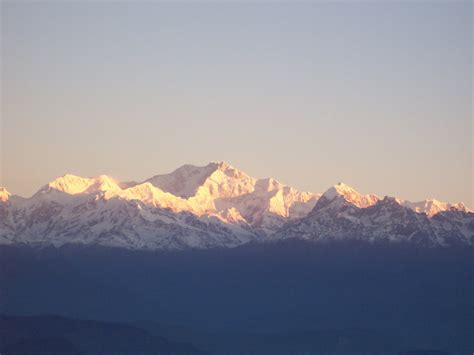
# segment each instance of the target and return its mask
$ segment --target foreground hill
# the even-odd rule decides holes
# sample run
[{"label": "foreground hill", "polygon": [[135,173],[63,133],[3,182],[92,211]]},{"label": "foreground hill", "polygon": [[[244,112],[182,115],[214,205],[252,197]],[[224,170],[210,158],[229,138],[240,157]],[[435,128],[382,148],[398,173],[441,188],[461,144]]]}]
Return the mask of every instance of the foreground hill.
[{"label": "foreground hill", "polygon": [[77,320],[58,316],[37,316],[21,317],[0,315],[0,351],[7,355],[43,355],[77,355],[81,354],[94,355],[112,354],[121,355],[157,354],[170,355],[174,354],[193,355],[201,355],[206,354],[189,344],[185,344],[169,341],[161,337],[152,335],[143,329],[119,323]]}]

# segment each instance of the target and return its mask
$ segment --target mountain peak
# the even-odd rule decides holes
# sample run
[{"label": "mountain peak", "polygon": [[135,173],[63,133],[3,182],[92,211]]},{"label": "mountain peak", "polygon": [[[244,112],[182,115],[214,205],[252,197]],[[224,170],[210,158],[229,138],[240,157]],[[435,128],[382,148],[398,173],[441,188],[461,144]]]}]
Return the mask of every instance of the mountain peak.
[{"label": "mountain peak", "polygon": [[322,196],[327,200],[331,201],[337,198],[342,198],[348,202],[360,208],[368,207],[374,204],[379,200],[377,196],[373,194],[363,195],[358,192],[350,186],[342,182],[340,182],[328,189]]},{"label": "mountain peak", "polygon": [[[370,241],[391,239],[405,241],[420,240],[427,245],[450,245],[447,236],[460,243],[473,244],[474,214],[466,213],[464,204],[450,204],[431,199],[413,203],[390,197],[380,199],[373,194],[363,195],[347,184],[340,182],[329,188],[323,195],[298,191],[271,178],[257,179],[221,160],[202,166],[184,165],[168,174],[158,175],[140,183],[119,183],[109,176],[85,177],[66,174],[52,181],[30,198],[23,199],[11,196],[5,188],[0,188],[0,215],[13,213],[11,218],[0,220],[0,242],[13,240],[17,229],[19,235],[18,239],[37,243],[37,235],[44,236],[44,242],[60,243],[92,242],[112,246],[124,246],[132,248],[175,248],[225,246],[236,246],[252,240],[262,240],[262,237],[285,238],[289,236],[319,240],[329,239],[360,238]],[[29,219],[21,225],[14,221],[14,213]],[[459,213],[443,213],[436,218],[428,218],[441,211],[451,211],[455,208]]]},{"label": "mountain peak", "polygon": [[452,203],[444,202],[431,198],[419,202],[401,201],[400,202],[403,206],[407,207],[418,213],[425,213],[429,218],[440,212],[452,210],[466,212],[470,211],[462,202],[456,203]]},{"label": "mountain peak", "polygon": [[218,173],[236,177],[243,174],[225,162],[221,161],[219,162],[211,162],[204,166],[197,166],[189,164],[186,164],[168,174],[157,175],[147,180],[146,181],[166,192],[168,192],[180,197],[187,199],[194,196],[199,188],[201,186],[213,175]]},{"label": "mountain peak", "polygon": [[400,200],[395,197],[390,196],[386,196],[379,202],[386,204],[397,206],[402,206],[402,204]]},{"label": "mountain peak", "polygon": [[0,187],[0,202],[5,202],[9,200],[9,198],[11,195],[7,190],[6,188],[2,187]]},{"label": "mountain peak", "polygon": [[282,184],[277,180],[273,178],[263,178],[265,179],[260,179],[256,181],[256,183],[255,188],[260,190],[269,192],[271,191],[278,190],[284,187],[284,185]]},{"label": "mountain peak", "polygon": [[214,166],[218,169],[220,170],[235,169],[235,168],[226,162],[224,161],[212,161],[207,165],[210,166]]},{"label": "mountain peak", "polygon": [[342,182],[338,182],[338,183],[334,185],[324,192],[322,196],[323,196],[329,200],[333,200],[335,198],[339,196],[345,197],[348,196],[348,198],[351,194],[360,195],[359,193],[350,186],[345,184]]},{"label": "mountain peak", "polygon": [[338,182],[337,184],[332,187],[340,194],[343,195],[349,193],[357,193],[357,191],[355,191],[355,189],[348,185],[342,182]]},{"label": "mountain peak", "polygon": [[101,175],[97,177],[86,178],[70,174],[64,174],[64,175],[54,180],[42,188],[39,192],[44,193],[54,191],[62,192],[71,195],[86,193],[90,193],[120,189],[115,180],[106,175]]}]

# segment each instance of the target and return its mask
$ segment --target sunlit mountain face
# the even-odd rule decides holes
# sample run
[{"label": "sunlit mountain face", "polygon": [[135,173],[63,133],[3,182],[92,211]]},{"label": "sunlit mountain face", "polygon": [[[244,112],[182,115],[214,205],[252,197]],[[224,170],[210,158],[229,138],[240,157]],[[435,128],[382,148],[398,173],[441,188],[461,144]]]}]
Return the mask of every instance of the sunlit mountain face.
[{"label": "sunlit mountain face", "polygon": [[363,195],[344,183],[338,183],[323,193],[299,191],[272,178],[256,179],[224,162],[212,162],[203,167],[185,165],[168,174],[154,176],[142,182],[121,182],[104,175],[98,177],[86,178],[67,174],[47,184],[29,199],[11,195],[5,188],[0,188],[0,243],[6,245],[24,244],[40,246],[51,245],[56,247],[68,244],[91,245],[149,250],[229,248],[252,242],[261,243],[272,242],[292,238],[318,242],[325,241],[356,240],[373,243],[407,243],[429,247],[442,247],[458,245],[474,245],[474,214],[461,203],[447,203],[429,199],[418,203],[390,197],[380,198],[373,194]]}]

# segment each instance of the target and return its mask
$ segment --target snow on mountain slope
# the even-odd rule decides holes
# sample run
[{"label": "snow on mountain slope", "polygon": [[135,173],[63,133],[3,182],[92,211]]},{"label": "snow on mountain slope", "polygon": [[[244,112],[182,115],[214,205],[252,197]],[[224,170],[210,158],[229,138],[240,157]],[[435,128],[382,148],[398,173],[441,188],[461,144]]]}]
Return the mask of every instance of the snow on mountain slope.
[{"label": "snow on mountain slope", "polygon": [[8,201],[11,194],[3,187],[0,187],[0,202],[4,202]]},{"label": "snow on mountain slope", "polygon": [[109,191],[104,194],[104,197],[108,199],[116,197],[120,197],[129,200],[136,200],[148,205],[155,207],[169,209],[175,212],[188,211],[192,211],[192,210],[187,201],[170,193],[165,192],[148,182],[147,182],[117,191]]},{"label": "snow on mountain slope", "polygon": [[[374,194],[362,195],[351,187],[341,182],[328,189],[320,198],[320,205],[331,203],[335,205],[342,203],[342,200],[360,208],[364,208],[369,207],[377,203],[380,199]],[[443,202],[433,199],[429,199],[415,203],[409,201],[397,199],[398,203],[405,207],[409,208],[415,212],[420,213],[424,213],[431,218],[436,214],[445,211],[450,211],[450,210],[466,212],[472,212],[462,203],[449,203]]]},{"label": "snow on mountain slope", "polygon": [[199,167],[191,165],[185,165],[168,174],[162,175],[158,175],[146,181],[166,192],[170,192],[174,195],[187,199],[198,196],[208,197],[228,197],[235,196],[250,192],[254,189],[255,180],[246,174],[224,162],[212,162],[203,167]]},{"label": "snow on mountain slope", "polygon": [[296,218],[305,216],[313,207],[320,195],[308,192],[300,192],[291,187],[282,184],[273,178],[263,179],[257,181],[255,189],[257,194],[269,196],[268,211],[285,218]]},{"label": "snow on mountain slope", "polygon": [[351,188],[344,186],[343,191],[333,187],[323,194],[312,211],[305,217],[287,223],[270,238],[274,240],[297,238],[316,241],[323,241],[357,239],[372,242],[406,242],[429,247],[438,246],[461,245],[474,245],[474,213],[459,211],[442,212],[430,218],[425,213],[419,213],[401,204],[399,200],[391,197],[386,197],[373,203],[375,199],[373,195],[364,199]]},{"label": "snow on mountain slope", "polygon": [[466,211],[451,209],[452,210],[442,211],[434,215],[430,220],[437,233],[438,238],[444,241],[445,244],[452,245],[474,245],[474,213],[468,210]]},{"label": "snow on mountain slope", "polygon": [[213,212],[217,210],[215,203],[216,199],[230,198],[247,194],[254,191],[255,179],[225,163],[212,163],[207,166],[213,166],[215,170],[206,178],[202,185],[198,187],[193,196],[189,198],[190,203],[194,206],[195,210],[199,213]]},{"label": "snow on mountain slope", "polygon": [[301,192],[286,186],[271,178],[258,180],[224,162],[213,162],[203,167],[198,167],[190,165],[186,165],[167,175],[159,175],[147,180],[152,185],[182,198],[187,201],[187,206],[184,210],[200,215],[208,214],[219,216],[222,220],[232,223],[236,218],[236,212],[241,223],[243,218],[249,224],[260,227],[267,232],[274,231],[282,225],[286,219],[300,217],[309,212],[314,205],[319,195],[306,192]]},{"label": "snow on mountain slope", "polygon": [[[290,215],[290,208],[297,203],[294,214],[299,216],[312,207],[312,194],[302,193],[278,183],[274,187],[262,189],[255,179],[225,163],[211,163],[204,167],[185,166],[168,175],[157,176],[142,183],[120,183],[105,175],[87,178],[67,174],[49,183],[28,199],[18,199],[1,210],[0,243],[50,243],[57,246],[68,243],[80,243],[139,248],[187,248],[230,247],[261,238],[263,231],[252,227],[248,219],[254,211],[266,220],[277,219],[264,225],[275,229],[281,226]],[[241,199],[240,205],[231,203],[235,197]]]},{"label": "snow on mountain slope", "polygon": [[415,203],[387,197],[381,200],[375,195],[363,195],[342,182],[327,190],[323,195],[298,191],[271,178],[257,180],[224,162],[213,162],[203,167],[186,165],[167,175],[158,175],[141,183],[122,183],[104,175],[88,178],[67,174],[46,185],[29,199],[11,195],[0,187],[0,244],[52,244],[58,246],[69,243],[102,245],[136,249],[171,249],[233,247],[251,241],[277,240],[291,238],[300,238],[317,241],[359,239],[375,242],[384,241],[417,243],[426,246],[474,245],[474,215],[462,204],[452,204],[431,200]]},{"label": "snow on mountain slope", "polygon": [[[130,199],[119,196],[106,196],[109,192],[98,192],[94,194],[82,194],[71,199],[65,196],[51,200],[41,195],[10,207],[15,234],[2,237],[13,243],[40,244],[51,244],[57,246],[68,244],[89,244],[137,249],[175,249],[221,247],[233,247],[256,238],[253,232],[238,225],[229,225],[212,216],[204,216],[200,217],[188,212],[175,212],[169,209],[155,206],[149,201],[143,202],[137,199]],[[63,191],[56,193],[67,195]]]},{"label": "snow on mountain slope", "polygon": [[425,213],[428,217],[432,217],[440,212],[453,210],[458,211],[469,212],[470,210],[462,203],[455,203],[455,204],[443,202],[433,199],[427,199],[427,200],[416,202],[405,201],[401,201],[402,205],[407,207],[418,213]]},{"label": "snow on mountain slope", "polygon": [[11,200],[10,198],[11,194],[4,188],[0,186],[0,243],[6,243],[15,237],[15,232],[14,227],[12,223],[11,210]]},{"label": "snow on mountain slope", "polygon": [[358,192],[351,187],[341,182],[338,183],[326,191],[321,197],[328,201],[338,200],[342,199],[360,208],[368,207],[375,204],[379,199],[376,195],[372,194],[367,195],[363,195]]},{"label": "snow on mountain slope", "polygon": [[300,192],[292,188],[282,184],[275,179],[270,178],[266,179],[256,180],[253,192],[238,196],[219,198],[215,200],[215,205],[218,210],[224,210],[230,208],[235,208],[249,224],[258,229],[263,233],[269,234],[279,228],[289,219],[298,218],[307,214],[312,208],[320,195],[307,192]]},{"label": "snow on mountain slope", "polygon": [[61,192],[71,195],[82,194],[88,194],[109,191],[117,191],[121,189],[117,183],[111,178],[105,175],[102,175],[98,177],[90,178],[85,178],[69,174],[66,174],[61,177],[56,179],[40,189],[38,193],[42,194],[54,191]]}]

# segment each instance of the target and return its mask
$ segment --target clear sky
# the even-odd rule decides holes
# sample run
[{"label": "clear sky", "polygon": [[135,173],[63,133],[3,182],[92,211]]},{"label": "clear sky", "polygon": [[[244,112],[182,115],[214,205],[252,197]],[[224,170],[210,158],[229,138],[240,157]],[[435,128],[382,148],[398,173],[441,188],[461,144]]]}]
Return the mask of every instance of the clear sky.
[{"label": "clear sky", "polygon": [[256,177],[272,176],[299,189],[321,192],[341,180],[364,193],[371,192],[414,200],[433,197],[443,200],[463,201],[472,207],[472,79],[472,2],[431,1],[373,2],[303,2],[299,3],[135,2],[2,2],[2,122],[1,143],[2,167],[0,183],[13,193],[28,196],[50,180],[67,172],[85,176],[107,174],[122,180],[139,180],[170,171],[185,163],[203,165],[212,160],[224,160]]}]

